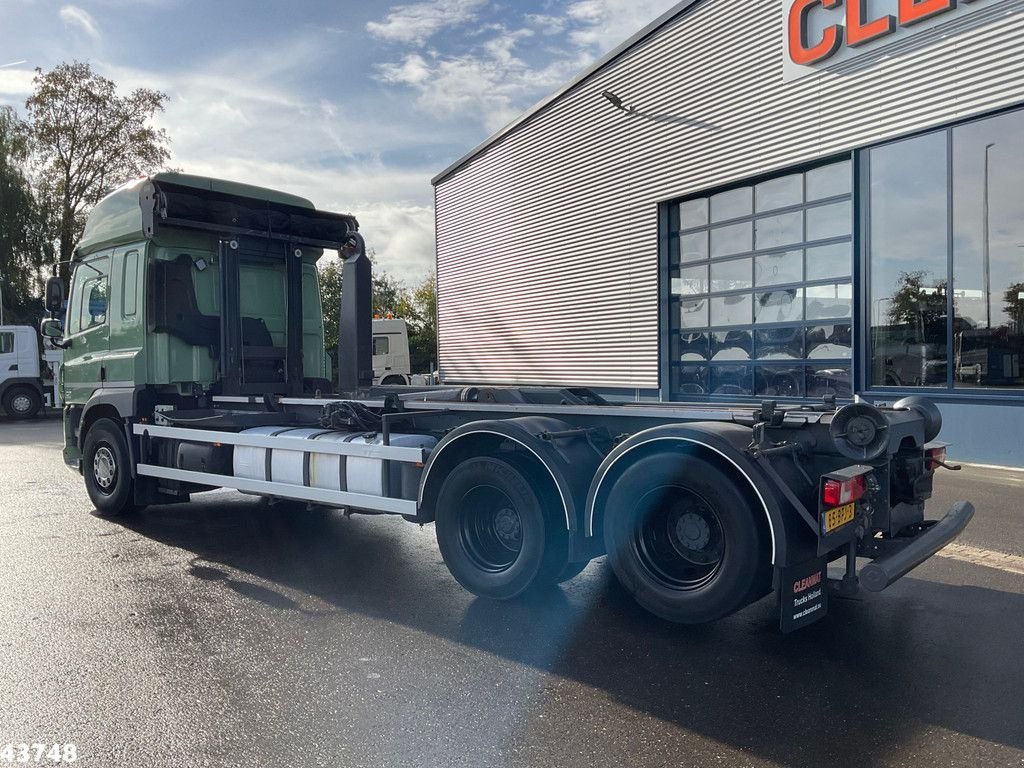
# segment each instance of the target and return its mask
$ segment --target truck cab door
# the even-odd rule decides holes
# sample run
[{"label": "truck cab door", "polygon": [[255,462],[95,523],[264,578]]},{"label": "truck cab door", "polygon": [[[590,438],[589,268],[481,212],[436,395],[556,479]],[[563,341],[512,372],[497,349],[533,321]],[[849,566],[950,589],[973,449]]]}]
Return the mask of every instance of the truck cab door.
[{"label": "truck cab door", "polygon": [[64,394],[66,401],[76,404],[84,404],[96,389],[100,388],[106,378],[105,358],[109,348],[109,316],[111,304],[110,256],[104,255],[78,264],[73,277],[67,316],[65,340],[71,343],[65,354],[64,365]]},{"label": "truck cab door", "polygon": [[20,376],[16,346],[16,334],[14,328],[0,329],[0,383],[12,378],[16,378]]}]

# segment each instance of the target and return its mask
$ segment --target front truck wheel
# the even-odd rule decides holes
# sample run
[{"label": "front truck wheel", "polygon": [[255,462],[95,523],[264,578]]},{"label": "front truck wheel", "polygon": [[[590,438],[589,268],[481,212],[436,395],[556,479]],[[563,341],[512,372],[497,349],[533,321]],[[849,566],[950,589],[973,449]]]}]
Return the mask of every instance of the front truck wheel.
[{"label": "front truck wheel", "polygon": [[436,530],[439,547],[446,565],[456,580],[469,591],[479,596],[501,600],[513,599],[533,587],[554,584],[566,564],[568,535],[562,518],[543,502],[522,470],[508,461],[487,457],[467,459],[454,467],[442,484],[437,500]]},{"label": "front truck wheel", "polygon": [[4,395],[2,405],[7,414],[13,419],[29,419],[34,417],[42,406],[42,400],[39,394],[35,389],[25,386],[16,386],[10,388]]},{"label": "front truck wheel", "polygon": [[735,612],[767,592],[771,576],[766,537],[747,499],[737,489],[734,482],[712,463],[681,454],[662,454],[641,459],[624,471],[608,495],[604,524],[604,536],[609,560],[618,579],[643,607],[666,620],[687,624],[710,622]]},{"label": "front truck wheel", "polygon": [[95,508],[95,514],[101,517],[112,517],[122,515],[135,510],[133,482],[128,449],[123,430],[112,420],[104,418],[96,421],[86,435],[83,452],[83,471],[87,492]]}]

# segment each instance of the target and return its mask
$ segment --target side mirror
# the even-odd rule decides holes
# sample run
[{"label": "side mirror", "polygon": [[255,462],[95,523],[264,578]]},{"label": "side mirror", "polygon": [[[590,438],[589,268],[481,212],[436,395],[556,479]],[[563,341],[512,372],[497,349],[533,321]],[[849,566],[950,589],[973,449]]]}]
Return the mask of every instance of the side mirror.
[{"label": "side mirror", "polygon": [[[63,309],[65,293],[63,281],[58,277],[54,276],[47,279],[45,286],[45,306],[47,311],[52,315],[59,314]],[[43,336],[47,335],[44,331]]]},{"label": "side mirror", "polygon": [[40,332],[43,337],[50,339],[59,339],[64,335],[61,326],[60,321],[55,319],[44,319],[40,325]]}]

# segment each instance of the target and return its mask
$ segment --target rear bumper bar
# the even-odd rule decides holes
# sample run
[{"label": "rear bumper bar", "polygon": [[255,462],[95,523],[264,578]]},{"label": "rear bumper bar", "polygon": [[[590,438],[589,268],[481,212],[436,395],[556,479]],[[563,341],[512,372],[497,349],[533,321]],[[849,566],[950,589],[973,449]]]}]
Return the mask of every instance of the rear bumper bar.
[{"label": "rear bumper bar", "polygon": [[974,506],[968,501],[955,502],[943,518],[911,537],[886,541],[886,553],[864,566],[859,573],[860,586],[869,591],[876,592],[884,589],[942,549],[962,532],[974,515]]}]

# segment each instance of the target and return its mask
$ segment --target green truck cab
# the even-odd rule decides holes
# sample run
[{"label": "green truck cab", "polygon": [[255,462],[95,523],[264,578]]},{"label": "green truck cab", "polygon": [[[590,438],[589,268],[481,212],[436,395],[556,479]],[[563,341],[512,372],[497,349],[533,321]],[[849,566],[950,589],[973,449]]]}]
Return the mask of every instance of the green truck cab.
[{"label": "green truck cab", "polygon": [[[316,263],[325,249],[308,245],[322,235],[326,247],[338,247],[334,239],[357,227],[352,217],[316,213],[311,201],[284,193],[232,182],[175,173],[162,173],[124,185],[102,200],[91,212],[81,241],[74,254],[63,340],[66,356],[60,384],[65,403],[65,462],[79,470],[89,427],[103,417],[117,423],[165,407],[201,404],[205,394],[302,394],[330,388],[329,359],[325,353],[321,304]],[[299,360],[289,359],[289,302],[301,306]],[[222,323],[225,263],[230,271],[229,294],[238,305],[237,323]],[[301,272],[301,294],[289,297],[289,270]],[[224,356],[225,330],[236,335]]]}]

